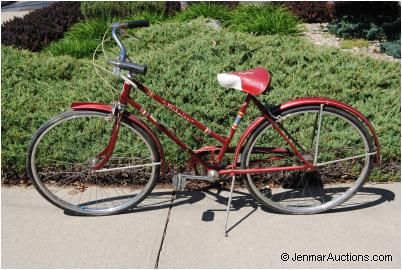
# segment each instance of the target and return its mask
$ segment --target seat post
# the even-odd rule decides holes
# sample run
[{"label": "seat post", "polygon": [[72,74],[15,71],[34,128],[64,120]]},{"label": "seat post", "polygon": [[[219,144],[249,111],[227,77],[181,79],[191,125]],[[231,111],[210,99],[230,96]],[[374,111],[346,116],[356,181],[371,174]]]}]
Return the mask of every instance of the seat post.
[{"label": "seat post", "polygon": [[240,123],[242,118],[246,112],[248,106],[252,98],[252,94],[248,94],[245,99],[239,110],[234,122],[229,132],[229,134],[224,143],[218,155],[216,162],[216,164],[219,164],[222,160],[224,155],[225,155],[227,148],[230,144],[233,137]]},{"label": "seat post", "polygon": [[230,142],[236,130],[240,123],[242,118],[246,112],[247,109],[250,102],[253,97],[251,94],[247,94],[247,95],[239,110],[235,120],[233,124],[228,138]]}]

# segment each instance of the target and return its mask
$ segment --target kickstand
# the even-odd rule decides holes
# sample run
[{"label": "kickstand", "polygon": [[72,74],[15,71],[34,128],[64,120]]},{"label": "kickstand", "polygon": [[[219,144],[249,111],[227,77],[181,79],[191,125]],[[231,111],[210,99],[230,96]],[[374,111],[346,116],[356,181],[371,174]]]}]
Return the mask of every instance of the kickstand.
[{"label": "kickstand", "polygon": [[233,175],[231,185],[229,199],[226,211],[225,225],[224,228],[225,237],[228,237],[227,230],[227,226],[229,214],[232,198],[233,191],[235,179],[235,175]]}]

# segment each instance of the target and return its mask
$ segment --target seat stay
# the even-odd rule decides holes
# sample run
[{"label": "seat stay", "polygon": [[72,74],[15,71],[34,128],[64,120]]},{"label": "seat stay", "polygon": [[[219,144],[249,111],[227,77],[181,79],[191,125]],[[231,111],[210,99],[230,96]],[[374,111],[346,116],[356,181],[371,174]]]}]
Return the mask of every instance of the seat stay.
[{"label": "seat stay", "polygon": [[281,128],[266,112],[266,110],[264,106],[255,98],[252,99],[254,103],[259,109],[262,113],[264,115],[262,115],[272,126],[291,148],[299,159],[304,163],[307,168],[312,169],[313,165],[305,159],[303,155],[300,152],[295,145],[295,144],[292,139],[287,136],[287,135]]}]

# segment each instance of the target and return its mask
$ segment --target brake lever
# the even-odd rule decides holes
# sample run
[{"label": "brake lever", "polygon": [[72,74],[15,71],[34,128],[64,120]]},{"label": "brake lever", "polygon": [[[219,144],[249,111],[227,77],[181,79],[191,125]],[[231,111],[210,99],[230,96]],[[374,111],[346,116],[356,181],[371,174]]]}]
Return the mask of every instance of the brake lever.
[{"label": "brake lever", "polygon": [[140,38],[133,34],[131,36],[138,40],[140,40]]},{"label": "brake lever", "polygon": [[[112,72],[114,76],[120,77],[121,69],[117,66],[116,65],[112,65]],[[116,57],[115,60],[118,61],[119,61],[119,57]]]},{"label": "brake lever", "polygon": [[133,37],[138,40],[140,40],[140,38],[133,34],[128,34],[128,32],[126,28],[124,28],[120,30],[120,35],[122,36]]}]

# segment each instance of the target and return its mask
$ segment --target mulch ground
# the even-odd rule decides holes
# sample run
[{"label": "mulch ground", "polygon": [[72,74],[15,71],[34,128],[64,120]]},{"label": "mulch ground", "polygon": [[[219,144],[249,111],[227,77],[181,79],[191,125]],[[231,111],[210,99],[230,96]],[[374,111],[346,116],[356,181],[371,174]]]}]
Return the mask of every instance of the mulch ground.
[{"label": "mulch ground", "polygon": [[[186,189],[193,190],[204,190],[214,188],[221,188],[230,189],[231,177],[224,177],[215,183],[211,183],[206,181],[188,180],[186,182]],[[3,186],[17,186],[26,187],[32,185],[28,179],[27,175],[19,175],[15,173],[9,172],[4,173],[4,170],[2,173],[2,182],[1,182]],[[164,188],[168,189],[172,187],[171,179],[177,172],[178,167],[174,168],[168,168],[164,176],[161,176],[155,188]],[[386,163],[379,164],[379,168],[383,174],[391,173],[395,173],[400,174],[401,165],[399,160],[393,160]],[[237,177],[235,184],[235,188],[239,188],[244,187],[243,181],[240,180],[240,177]],[[179,173],[194,174],[194,172],[183,170]]]}]

